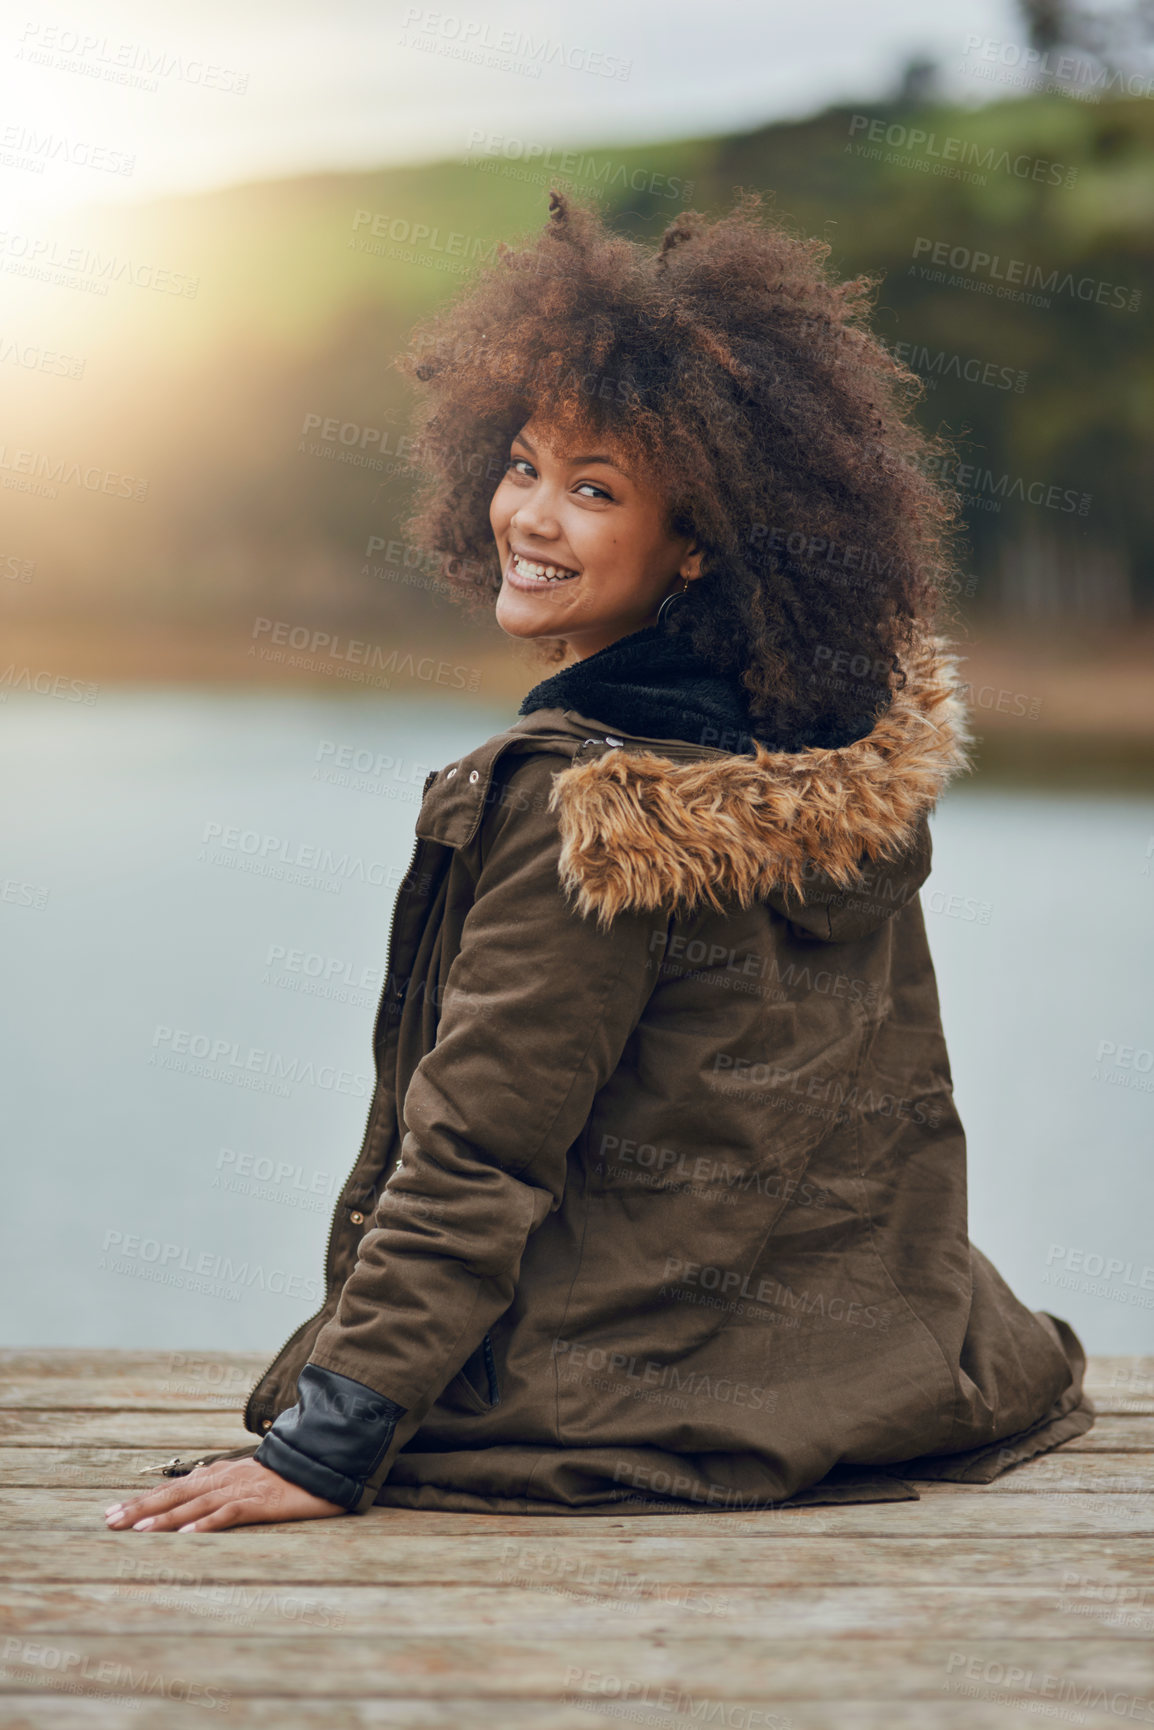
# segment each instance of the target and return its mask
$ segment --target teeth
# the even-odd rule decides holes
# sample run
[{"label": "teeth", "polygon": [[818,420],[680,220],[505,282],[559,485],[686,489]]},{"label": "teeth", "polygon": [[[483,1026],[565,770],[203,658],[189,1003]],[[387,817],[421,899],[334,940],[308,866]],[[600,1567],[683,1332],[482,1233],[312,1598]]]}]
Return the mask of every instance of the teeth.
[{"label": "teeth", "polygon": [[519,574],[540,580],[555,581],[564,580],[576,574],[563,568],[530,562],[519,555],[513,554],[513,563]]}]

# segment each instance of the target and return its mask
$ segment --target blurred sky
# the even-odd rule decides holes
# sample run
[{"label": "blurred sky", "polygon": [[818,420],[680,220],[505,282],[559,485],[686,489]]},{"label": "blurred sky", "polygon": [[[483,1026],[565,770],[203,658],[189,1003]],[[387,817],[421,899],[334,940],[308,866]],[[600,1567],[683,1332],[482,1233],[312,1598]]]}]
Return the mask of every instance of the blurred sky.
[{"label": "blurred sky", "polygon": [[[1023,52],[1023,29],[1012,0],[770,0],[541,0],[435,9],[391,0],[184,0],[158,8],[141,0],[91,0],[88,4],[15,2],[0,36],[0,188],[8,222],[82,203],[142,198],[312,170],[370,166],[462,155],[493,133],[539,146],[601,144],[705,135],[809,113],[839,99],[865,103],[892,94],[905,61],[924,54],[941,64],[944,94],[975,103],[1016,93],[973,72],[990,42]],[[511,45],[521,70],[489,64]]]}]

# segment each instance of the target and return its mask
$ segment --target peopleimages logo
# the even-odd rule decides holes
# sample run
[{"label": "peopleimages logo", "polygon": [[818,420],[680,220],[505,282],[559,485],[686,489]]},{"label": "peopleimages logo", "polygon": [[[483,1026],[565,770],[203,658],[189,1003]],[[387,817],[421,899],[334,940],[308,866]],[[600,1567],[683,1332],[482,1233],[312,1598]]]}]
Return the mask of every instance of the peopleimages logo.
[{"label": "peopleimages logo", "polygon": [[0,702],[6,702],[9,692],[18,691],[52,696],[70,702],[78,702],[88,705],[95,703],[99,693],[99,686],[91,682],[44,670],[35,670],[10,664],[0,672]]},{"label": "peopleimages logo", "polygon": [[[848,130],[851,141],[863,132],[871,146],[885,145],[903,154],[892,159],[920,168],[924,157],[927,171],[949,172],[945,164],[963,163],[977,169],[1053,185],[1074,186],[1079,171],[1074,167],[1021,152],[1012,155],[1006,150],[964,139],[865,115],[853,115]],[[880,156],[879,150],[866,151],[875,158]],[[984,174],[972,177],[985,184]]]},{"label": "peopleimages logo", "polygon": [[398,888],[404,875],[401,867],[346,852],[336,853],[318,843],[307,843],[291,838],[209,820],[204,824],[198,861],[235,866],[246,861],[254,861],[271,868],[265,874],[276,875],[276,867],[309,874],[309,882],[332,882],[336,893],[344,882],[362,882],[374,887]]},{"label": "peopleimages logo", "polygon": [[41,482],[51,489],[46,496],[55,497],[58,487],[72,485],[89,492],[141,502],[146,499],[149,483],[147,479],[106,469],[101,466],[20,447],[11,449],[6,445],[0,445],[0,470],[4,471],[4,485],[22,490],[40,490],[28,483]]},{"label": "peopleimages logo", "polygon": [[1112,306],[1133,312],[1141,305],[1141,291],[1086,276],[1080,277],[1054,267],[1048,271],[1039,265],[1026,260],[1003,257],[999,254],[920,236],[915,238],[911,256],[915,260],[928,256],[930,263],[959,273],[987,277],[1004,285],[1007,292],[1017,287],[1044,295],[1068,295],[1081,301]]},{"label": "peopleimages logo", "polygon": [[970,34],[966,39],[962,69],[971,76],[1006,83],[1036,94],[1042,91],[1068,95],[1097,103],[1102,95],[1147,97],[1154,95],[1154,77],[1135,70],[1128,71],[1084,54],[1064,53],[1027,44]]},{"label": "peopleimages logo", "polygon": [[15,53],[17,59],[155,93],[161,78],[173,78],[180,82],[225,93],[244,94],[249,74],[219,65],[171,49],[95,33],[85,33],[63,24],[25,21]]},{"label": "peopleimages logo", "polygon": [[139,260],[101,252],[81,245],[68,245],[43,235],[30,235],[14,230],[0,230],[0,269],[44,280],[47,273],[62,272],[61,285],[76,287],[102,295],[107,294],[109,284],[125,280],[137,287],[192,298],[198,295],[199,279]]},{"label": "peopleimages logo", "polygon": [[370,1096],[372,1082],[371,1076],[296,1057],[289,1060],[279,1053],[251,1047],[243,1048],[235,1041],[161,1024],[153,1031],[151,1064],[160,1067],[187,1068],[194,1073],[202,1073],[195,1065],[165,1059],[195,1059],[205,1066],[211,1078],[224,1079],[230,1071],[269,1077],[296,1085],[311,1085],[361,1098]]},{"label": "peopleimages logo", "polygon": [[235,1262],[226,1254],[113,1229],[105,1232],[97,1265],[102,1272],[218,1300],[239,1303],[254,1289],[314,1305],[324,1296],[317,1279],[261,1263]]},{"label": "peopleimages logo", "polygon": [[402,20],[400,46],[454,49],[454,56],[476,64],[494,64],[506,70],[529,70],[538,78],[545,65],[627,82],[633,63],[613,55],[544,36],[536,37],[513,26],[495,31],[490,22],[420,6],[408,6]]},{"label": "peopleimages logo", "polygon": [[990,388],[1024,394],[1029,376],[1025,370],[943,350],[931,350],[929,346],[908,341],[897,341],[890,348],[894,357],[919,374],[928,388],[935,388],[939,378],[950,378]]},{"label": "peopleimages logo", "polygon": [[118,1690],[126,1710],[130,1711],[159,1699],[227,1712],[233,1695],[213,1687],[110,1657],[16,1636],[7,1636],[0,1656],[9,1686],[29,1681],[36,1690],[49,1685],[53,1694],[72,1693],[108,1700]]},{"label": "peopleimages logo", "polygon": [[774,1410],[778,1397],[777,1393],[761,1385],[724,1377],[711,1377],[706,1373],[639,1357],[635,1354],[556,1338],[553,1342],[553,1357],[564,1370],[602,1372],[645,1388],[668,1388],[689,1393],[697,1398],[744,1406],[757,1410]]},{"label": "peopleimages logo", "polygon": [[482,128],[474,128],[469,135],[464,166],[497,166],[502,158],[506,164],[515,163],[544,171],[532,177],[536,183],[546,184],[545,174],[573,181],[594,181],[607,188],[644,192],[674,199],[688,198],[692,195],[694,183],[680,178],[569,149],[557,151],[553,146],[500,133],[487,132]]},{"label": "peopleimages logo", "polygon": [[71,165],[128,176],[134,174],[136,159],[134,155],[78,137],[46,131],[14,122],[0,128],[0,158],[6,158],[5,166],[42,173],[47,163],[63,161]]},{"label": "peopleimages logo", "polygon": [[830,1295],[823,1292],[796,1291],[772,1277],[758,1279],[754,1288],[752,1273],[689,1262],[670,1256],[665,1264],[663,1294],[673,1285],[695,1287],[704,1292],[717,1292],[722,1300],[739,1299],[745,1302],[735,1305],[735,1314],[756,1314],[743,1306],[749,1304],[803,1313],[853,1325],[888,1328],[889,1317],[878,1304],[865,1304],[842,1293]]},{"label": "peopleimages logo", "polygon": [[[342,663],[411,677],[425,682],[477,691],[480,680],[480,669],[439,661],[429,654],[415,661],[411,652],[394,648],[387,650],[381,645],[279,620],[259,617],[254,620],[249,655],[284,662],[288,665],[310,667],[315,671],[326,671],[325,663]],[[285,647],[297,653],[286,658],[283,652]]]}]

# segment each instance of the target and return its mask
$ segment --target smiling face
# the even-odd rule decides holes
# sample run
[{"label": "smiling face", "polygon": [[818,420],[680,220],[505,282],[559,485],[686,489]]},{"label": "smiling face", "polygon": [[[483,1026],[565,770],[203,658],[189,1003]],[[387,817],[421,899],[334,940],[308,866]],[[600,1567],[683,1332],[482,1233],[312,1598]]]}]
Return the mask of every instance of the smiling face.
[{"label": "smiling face", "polygon": [[670,533],[666,498],[645,481],[621,467],[610,444],[602,437],[556,448],[548,441],[546,429],[530,420],[512,441],[506,471],[491,500],[490,519],[502,565],[502,584],[496,606],[496,621],[507,635],[522,638],[564,637],[580,659],[655,621],[660,601],[700,574],[701,554],[691,540]]}]

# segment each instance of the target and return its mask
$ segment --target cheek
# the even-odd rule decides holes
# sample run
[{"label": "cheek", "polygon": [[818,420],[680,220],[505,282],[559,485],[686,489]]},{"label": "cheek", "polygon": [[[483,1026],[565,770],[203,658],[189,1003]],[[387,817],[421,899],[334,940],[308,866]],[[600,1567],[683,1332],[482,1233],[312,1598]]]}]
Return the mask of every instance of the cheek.
[{"label": "cheek", "polygon": [[575,509],[567,517],[563,525],[566,541],[583,566],[594,566],[599,561],[611,557],[616,561],[627,547],[629,537],[619,520],[608,513],[595,513]]}]

